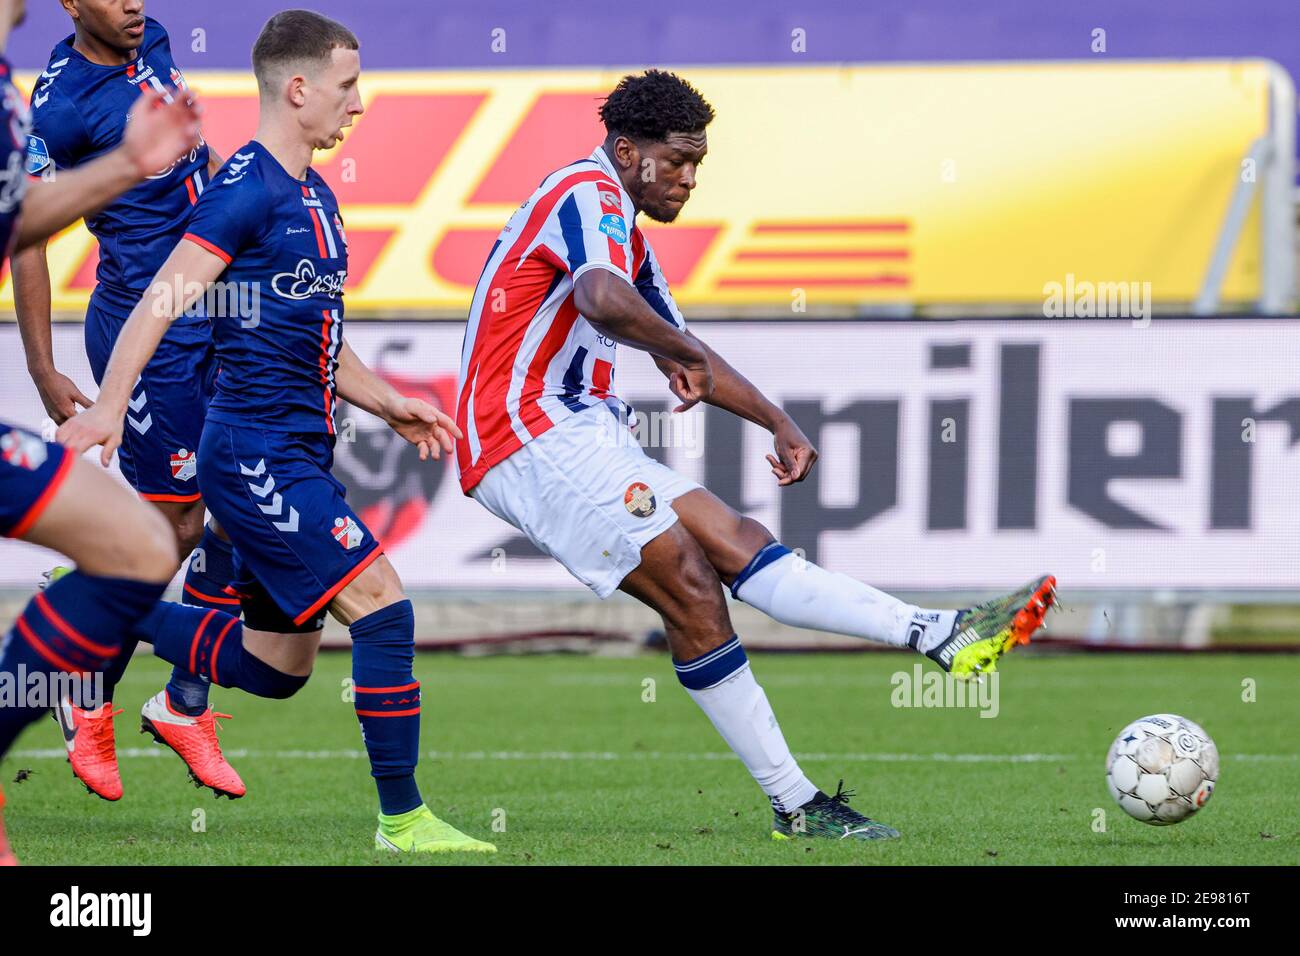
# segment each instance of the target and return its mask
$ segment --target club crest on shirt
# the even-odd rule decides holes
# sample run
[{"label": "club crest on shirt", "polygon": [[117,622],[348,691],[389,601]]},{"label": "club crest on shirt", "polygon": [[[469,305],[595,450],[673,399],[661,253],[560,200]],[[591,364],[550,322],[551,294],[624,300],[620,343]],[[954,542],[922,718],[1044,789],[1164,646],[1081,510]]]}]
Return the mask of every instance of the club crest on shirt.
[{"label": "club crest on shirt", "polygon": [[364,537],[364,532],[357,522],[350,516],[335,518],[332,534],[336,541],[346,550],[353,550],[361,544]]},{"label": "club crest on shirt", "polygon": [[624,497],[624,504],[629,513],[637,517],[644,518],[651,516],[655,512],[657,505],[656,499],[651,489],[645,484],[641,482],[634,482],[626,489]]},{"label": "club crest on shirt", "polygon": [[45,463],[48,453],[45,443],[33,435],[14,429],[0,437],[0,458],[11,465],[35,471]]},{"label": "club crest on shirt", "polygon": [[170,465],[174,480],[187,481],[192,479],[196,476],[197,468],[197,452],[188,450],[184,448],[180,448],[170,456]]}]

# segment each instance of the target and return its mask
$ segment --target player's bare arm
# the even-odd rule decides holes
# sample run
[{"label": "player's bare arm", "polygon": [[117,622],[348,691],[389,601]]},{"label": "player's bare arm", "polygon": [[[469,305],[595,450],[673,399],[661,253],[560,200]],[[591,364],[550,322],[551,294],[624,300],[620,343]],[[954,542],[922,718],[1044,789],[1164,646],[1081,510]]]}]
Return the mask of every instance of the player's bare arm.
[{"label": "player's bare arm", "polygon": [[[102,444],[101,462],[106,468],[122,439],[123,421],[134,385],[165,334],[170,323],[201,297],[209,284],[217,279],[226,268],[226,261],[191,240],[182,240],[160,269],[148,291],[135,308],[124,326],[113,350],[97,401],[91,409],[64,422],[57,432],[58,441],[79,454],[97,444]],[[180,300],[173,293],[178,287],[188,294]]]},{"label": "player's bare arm", "polygon": [[340,351],[336,373],[336,389],[338,394],[354,405],[383,419],[394,431],[419,449],[420,460],[439,459],[443,451],[450,453],[454,450],[454,438],[463,438],[463,434],[452,418],[421,399],[403,396],[365,365],[344,340]]},{"label": "player's bare arm", "polygon": [[164,102],[165,92],[151,90],[141,94],[131,112],[121,146],[102,157],[79,168],[58,174],[54,181],[32,181],[23,204],[23,216],[18,227],[16,248],[23,249],[50,236],[88,214],[100,208],[134,185],[198,144],[200,132],[200,109],[194,98],[176,95],[170,104]]},{"label": "player's bare arm", "polygon": [[47,252],[47,240],[41,240],[16,255],[12,261],[15,311],[29,372],[47,413],[57,425],[76,414],[77,407],[88,408],[93,404],[72,379],[58,371],[54,364],[51,327],[51,291]]},{"label": "player's bare arm", "polygon": [[644,300],[628,282],[606,269],[592,269],[579,276],[575,283],[574,304],[585,319],[599,332],[620,343],[648,352],[653,356],[673,362],[680,369],[679,396],[685,401],[705,401],[715,388],[707,353],[700,341],[663,320]]},{"label": "player's bare arm", "polygon": [[[805,479],[819,456],[816,449],[794,420],[709,346],[701,341],[700,345],[706,353],[714,382],[713,393],[704,401],[761,426],[773,434],[775,454],[765,455],[780,486],[786,486]],[[656,364],[668,379],[670,388],[684,403],[673,410],[682,413],[697,404],[697,400],[688,400],[682,389],[684,370],[671,361],[655,356]],[[691,331],[684,333],[695,338]]]}]

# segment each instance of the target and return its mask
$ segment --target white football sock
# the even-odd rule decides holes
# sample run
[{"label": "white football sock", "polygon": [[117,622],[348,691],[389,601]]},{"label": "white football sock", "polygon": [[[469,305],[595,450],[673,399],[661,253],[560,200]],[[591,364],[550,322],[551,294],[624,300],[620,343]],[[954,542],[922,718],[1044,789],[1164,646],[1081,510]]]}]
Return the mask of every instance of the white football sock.
[{"label": "white football sock", "polygon": [[[922,653],[927,652],[950,635],[957,612],[953,610],[931,610],[908,604],[842,573],[833,573],[786,552],[743,577],[738,586],[733,585],[733,595],[783,624],[858,637],[902,647],[913,645]],[[917,639],[909,642],[909,634]]]},{"label": "white football sock", "polygon": [[[790,751],[764,692],[755,679],[738,641],[734,639],[725,646],[686,664],[675,663],[687,693],[694,699],[732,750],[739,757],[776,809],[788,813],[807,803],[817,794],[817,787],[808,780]],[[721,656],[741,666],[718,683],[700,688],[689,686],[696,681],[691,673],[700,674],[711,662],[722,664]]]}]

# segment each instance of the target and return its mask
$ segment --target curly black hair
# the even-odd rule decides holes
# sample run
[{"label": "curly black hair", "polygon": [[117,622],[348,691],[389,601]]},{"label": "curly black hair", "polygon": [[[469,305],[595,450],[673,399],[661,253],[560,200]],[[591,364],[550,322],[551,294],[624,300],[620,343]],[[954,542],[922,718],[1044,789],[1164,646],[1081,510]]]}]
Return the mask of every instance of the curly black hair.
[{"label": "curly black hair", "polygon": [[690,133],[701,131],[714,119],[714,109],[691,84],[671,72],[651,69],[642,74],[624,76],[600,107],[599,114],[609,135],[621,135],[640,142],[663,142],[671,132]]}]

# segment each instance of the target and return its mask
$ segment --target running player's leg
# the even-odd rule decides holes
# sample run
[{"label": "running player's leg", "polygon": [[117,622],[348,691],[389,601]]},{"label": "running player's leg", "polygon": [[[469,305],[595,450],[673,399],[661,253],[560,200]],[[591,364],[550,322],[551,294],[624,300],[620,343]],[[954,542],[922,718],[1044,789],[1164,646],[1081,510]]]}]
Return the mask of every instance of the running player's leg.
[{"label": "running player's leg", "polygon": [[347,503],[344,488],[330,472],[332,441],[329,435],[285,434],[208,422],[200,446],[202,491],[213,513],[238,544],[235,589],[240,593],[245,626],[231,625],[224,636],[209,629],[194,639],[192,657],[200,674],[214,660],[213,682],[221,683],[227,670],[226,658],[233,641],[242,655],[240,666],[258,668],[306,680],[327,612],[348,626],[352,635],[355,704],[380,801],[380,828],[376,843],[397,850],[492,850],[491,846],[470,839],[434,818],[423,803],[415,779],[419,740],[420,693],[413,671],[414,613],[397,576],[373,535]]},{"label": "running player's leg", "polygon": [[1027,642],[1054,600],[1054,579],[1046,575],[1006,597],[967,610],[931,609],[909,604],[842,573],[833,573],[801,558],[779,543],[762,524],[737,512],[706,489],[697,489],[674,500],[673,507],[734,596],[787,625],[844,634],[917,650],[960,677],[993,670],[998,657],[1017,643]]},{"label": "running player's leg", "polygon": [[[8,519],[0,528],[0,533],[64,552],[77,563],[77,569],[59,578],[28,604],[4,640],[0,656],[0,668],[10,675],[39,673],[47,677],[46,689],[57,686],[57,674],[91,674],[100,670],[120,649],[124,632],[156,603],[175,567],[175,544],[163,519],[103,472],[15,428],[3,436],[8,445],[0,473]],[[22,727],[50,708],[54,702],[44,697],[0,710],[0,755],[7,749]],[[17,442],[25,442],[22,465],[13,450]],[[42,490],[33,495],[33,477]]]}]

